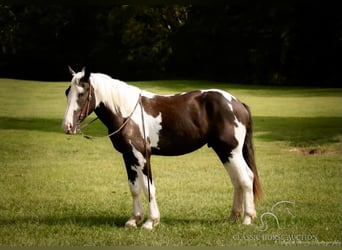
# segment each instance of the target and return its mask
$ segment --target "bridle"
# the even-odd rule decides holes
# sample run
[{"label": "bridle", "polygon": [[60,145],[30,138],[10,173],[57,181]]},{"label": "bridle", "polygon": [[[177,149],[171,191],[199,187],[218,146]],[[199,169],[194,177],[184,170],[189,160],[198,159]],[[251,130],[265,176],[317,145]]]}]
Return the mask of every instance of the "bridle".
[{"label": "bridle", "polygon": [[80,114],[79,115],[77,124],[80,125],[80,124],[89,114],[90,107],[92,98],[93,98],[94,89],[90,83],[89,84],[89,90],[88,95],[86,99],[86,102],[82,109]]}]

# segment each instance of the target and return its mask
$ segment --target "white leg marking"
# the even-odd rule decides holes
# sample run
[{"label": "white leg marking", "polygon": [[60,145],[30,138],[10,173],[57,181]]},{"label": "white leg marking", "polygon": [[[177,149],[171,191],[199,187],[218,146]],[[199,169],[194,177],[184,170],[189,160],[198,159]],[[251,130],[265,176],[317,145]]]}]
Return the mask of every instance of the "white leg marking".
[{"label": "white leg marking", "polygon": [[[237,155],[233,155],[233,157],[229,158],[229,163],[226,163],[225,166],[228,172],[234,187],[234,197],[233,206],[231,214],[231,220],[235,220],[244,212],[244,216],[243,224],[251,224],[252,219],[256,218],[256,213],[254,204],[253,185],[253,174],[244,160],[241,154]],[[244,199],[244,204],[241,203]],[[244,205],[244,211],[243,210],[243,206]]]},{"label": "white leg marking", "polygon": [[231,219],[234,220],[240,215],[244,212],[243,224],[251,224],[252,219],[256,217],[255,205],[254,205],[253,182],[254,175],[243,158],[242,149],[246,132],[245,126],[236,120],[235,122],[239,125],[235,129],[235,136],[239,143],[237,147],[232,151],[232,157],[228,158],[229,162],[226,163],[225,166],[228,172],[234,187],[234,198],[232,211],[231,215]]},{"label": "white leg marking", "polygon": [[134,184],[129,181],[129,185],[131,192],[133,200],[133,214],[131,218],[125,223],[125,227],[128,228],[136,228],[138,223],[142,222],[144,217],[143,212],[143,208],[142,206],[140,192],[141,194],[141,185],[137,178],[134,183]]},{"label": "white leg marking", "polygon": [[156,189],[154,185],[154,181],[150,182],[150,190],[148,190],[148,177],[143,173],[143,169],[146,162],[145,158],[143,156],[139,151],[135,149],[133,145],[132,146],[134,155],[138,160],[140,166],[136,167],[136,169],[138,177],[136,183],[139,183],[140,187],[142,187],[144,192],[147,199],[150,197],[149,208],[149,216],[147,220],[143,225],[143,228],[151,230],[154,226],[158,224],[160,219],[160,214],[157,203],[156,198]]},{"label": "white leg marking", "polygon": [[159,224],[160,218],[160,214],[156,199],[156,190],[153,180],[150,184],[150,190],[148,190],[148,177],[146,176],[142,173],[142,177],[141,180],[143,184],[143,188],[145,195],[148,198],[146,199],[150,198],[149,207],[149,216],[147,220],[143,225],[142,227],[149,230],[154,229],[152,228],[158,224]]}]

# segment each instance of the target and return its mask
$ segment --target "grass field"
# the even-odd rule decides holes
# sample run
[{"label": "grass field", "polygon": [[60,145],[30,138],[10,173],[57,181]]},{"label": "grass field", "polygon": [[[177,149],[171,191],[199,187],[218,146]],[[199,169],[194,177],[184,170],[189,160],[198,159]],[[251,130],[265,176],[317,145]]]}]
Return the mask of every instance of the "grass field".
[{"label": "grass field", "polygon": [[[127,179],[121,155],[114,151],[108,139],[90,141],[78,136],[64,135],[60,127],[66,104],[64,92],[69,82],[41,82],[0,79],[0,246],[95,246],[127,245],[154,246],[182,246],[205,245],[211,246],[234,245],[335,245],[341,243],[341,89],[289,88],[239,85],[200,81],[156,81],[131,83],[145,89],[162,94],[167,94],[201,88],[224,88],[251,106],[254,122],[254,140],[259,173],[265,194],[264,200],[257,202],[257,211],[259,216],[251,226],[244,226],[239,223],[231,224],[227,220],[232,204],[232,186],[226,172],[213,152],[205,147],[194,153],[177,157],[153,157],[152,164],[161,216],[161,223],[151,232],[140,229],[124,229],[124,223],[131,214],[131,199],[127,183]],[[106,130],[99,121],[85,131],[93,135],[104,135]]]}]

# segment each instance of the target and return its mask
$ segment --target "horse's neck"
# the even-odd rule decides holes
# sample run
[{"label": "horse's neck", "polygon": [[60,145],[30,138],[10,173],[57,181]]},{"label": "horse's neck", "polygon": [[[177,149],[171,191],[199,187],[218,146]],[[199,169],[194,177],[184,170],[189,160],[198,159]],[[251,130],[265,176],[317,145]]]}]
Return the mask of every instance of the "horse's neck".
[{"label": "horse's neck", "polygon": [[93,86],[95,90],[96,102],[97,106],[102,102],[106,108],[112,111],[115,116],[119,114],[124,117],[126,117],[131,113],[139,98],[141,91],[139,88],[129,85],[121,81],[113,79],[103,75],[97,75],[95,74],[93,82]]}]

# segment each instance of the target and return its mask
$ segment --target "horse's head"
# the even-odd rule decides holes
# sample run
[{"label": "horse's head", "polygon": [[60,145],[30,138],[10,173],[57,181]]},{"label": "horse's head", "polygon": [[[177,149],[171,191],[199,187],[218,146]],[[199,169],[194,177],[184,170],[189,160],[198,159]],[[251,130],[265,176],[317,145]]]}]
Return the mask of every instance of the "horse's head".
[{"label": "horse's head", "polygon": [[65,91],[67,98],[67,105],[62,126],[65,133],[69,134],[73,134],[77,132],[80,128],[80,123],[90,114],[94,111],[95,107],[95,101],[94,90],[90,82],[90,73],[84,67],[81,72],[75,73],[69,66],[69,70],[73,78],[72,79],[70,87]]}]

